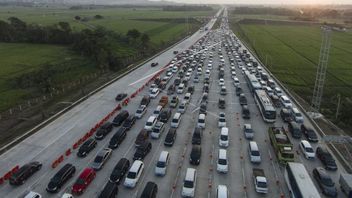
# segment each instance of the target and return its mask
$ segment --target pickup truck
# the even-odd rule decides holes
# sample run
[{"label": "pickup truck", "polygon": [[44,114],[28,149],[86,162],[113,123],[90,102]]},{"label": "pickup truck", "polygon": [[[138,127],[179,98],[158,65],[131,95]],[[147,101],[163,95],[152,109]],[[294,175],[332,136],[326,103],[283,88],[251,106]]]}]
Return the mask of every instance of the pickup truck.
[{"label": "pickup truck", "polygon": [[159,102],[159,106],[160,104],[163,108],[164,107],[168,104],[168,97],[166,96],[162,96]]},{"label": "pickup truck", "polygon": [[341,174],[340,176],[339,183],[343,192],[347,195],[348,198],[352,197],[352,175],[350,174]]},{"label": "pickup truck", "polygon": [[255,168],[253,168],[253,176],[254,184],[256,192],[260,193],[264,193],[264,194],[268,193],[267,180],[265,176],[264,171],[263,169]]}]

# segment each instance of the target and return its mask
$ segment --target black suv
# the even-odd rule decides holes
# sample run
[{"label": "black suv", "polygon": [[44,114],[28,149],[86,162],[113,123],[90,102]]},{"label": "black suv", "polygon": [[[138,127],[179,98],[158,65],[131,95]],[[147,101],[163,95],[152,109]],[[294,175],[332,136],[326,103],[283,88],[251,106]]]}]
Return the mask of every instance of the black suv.
[{"label": "black suv", "polygon": [[113,136],[110,140],[109,144],[109,148],[114,149],[118,147],[122,142],[125,139],[126,135],[126,128],[122,127],[118,129],[118,130]]},{"label": "black suv", "polygon": [[76,170],[75,166],[72,166],[74,165],[67,163],[69,164],[65,164],[50,180],[50,181],[47,186],[46,191],[51,193],[55,193],[56,192],[71,178],[72,178]]},{"label": "black suv", "polygon": [[236,96],[241,96],[239,95],[243,93],[242,88],[238,86],[237,88],[236,86]]},{"label": "black suv", "polygon": [[299,124],[293,121],[290,121],[288,124],[288,131],[291,133],[292,137],[297,139],[301,138],[302,135],[301,130]]},{"label": "black suv", "polygon": [[26,164],[19,168],[19,170],[17,171],[10,177],[9,182],[12,185],[22,185],[25,181],[26,180],[36,172],[40,170],[42,166],[43,165],[39,162],[35,161]]},{"label": "black suv", "polygon": [[200,106],[200,114],[205,114],[206,116],[207,112],[207,107],[206,103],[202,103]]},{"label": "black suv", "polygon": [[142,145],[138,147],[134,155],[133,160],[143,160],[145,156],[149,153],[152,147],[152,145],[148,140],[146,141],[142,144]]},{"label": "black suv", "polygon": [[100,140],[102,140],[106,135],[112,131],[113,125],[111,122],[107,122],[103,124],[97,131],[95,135],[95,139]]},{"label": "black suv", "polygon": [[127,128],[125,129],[127,130],[131,129],[134,124],[135,124],[136,118],[134,115],[129,115],[127,119],[125,121],[123,125],[123,128]]},{"label": "black suv", "polygon": [[130,164],[129,160],[125,158],[121,158],[117,164],[115,166],[109,178],[109,181],[115,183],[119,184],[120,182],[128,171],[130,166]]},{"label": "black suv", "polygon": [[159,116],[161,122],[166,123],[168,122],[169,118],[170,118],[172,113],[171,109],[166,109],[162,110],[162,111]]},{"label": "black suv", "polygon": [[115,183],[111,183],[113,182],[108,181],[106,185],[105,185],[103,190],[100,193],[98,197],[99,198],[115,198],[117,196],[118,192],[118,185]]},{"label": "black suv", "polygon": [[250,119],[250,111],[247,105],[243,105],[242,108],[242,117],[245,119]]},{"label": "black suv", "polygon": [[193,133],[192,138],[192,144],[195,145],[199,145],[201,144],[202,132],[202,128],[198,127],[196,127]]},{"label": "black suv", "polygon": [[301,131],[306,137],[309,142],[318,142],[318,138],[315,132],[312,128],[307,126],[308,125],[302,124],[301,127]]},{"label": "black suv", "polygon": [[245,95],[246,94],[241,93],[239,96],[239,99],[240,105],[247,105],[247,99]]},{"label": "black suv", "polygon": [[226,103],[224,98],[219,98],[218,105],[219,108],[221,109],[225,109],[225,107]]},{"label": "black suv", "polygon": [[199,165],[201,156],[201,146],[199,145],[194,145],[193,144],[192,149],[190,156],[190,163],[193,165]]},{"label": "black suv", "polygon": [[129,112],[126,110],[121,111],[114,119],[113,122],[112,122],[114,126],[120,126],[129,116]]},{"label": "black suv", "polygon": [[164,143],[165,146],[171,146],[173,145],[176,138],[176,129],[174,128],[170,128],[165,138]]},{"label": "black suv", "polygon": [[150,102],[150,96],[149,95],[145,95],[144,97],[143,95],[142,101],[141,99],[140,105],[143,105],[148,106]]},{"label": "black suv", "polygon": [[157,184],[153,182],[149,181],[146,185],[142,193],[140,198],[155,198],[157,194],[158,188]]},{"label": "black suv", "polygon": [[83,157],[87,156],[88,153],[96,147],[97,143],[95,139],[91,138],[90,138],[81,145],[77,153],[78,158],[79,157]]},{"label": "black suv", "polygon": [[335,171],[337,170],[337,166],[335,160],[331,154],[330,154],[328,150],[322,147],[317,147],[316,152],[316,157],[320,159],[324,166],[327,170],[331,170]]}]

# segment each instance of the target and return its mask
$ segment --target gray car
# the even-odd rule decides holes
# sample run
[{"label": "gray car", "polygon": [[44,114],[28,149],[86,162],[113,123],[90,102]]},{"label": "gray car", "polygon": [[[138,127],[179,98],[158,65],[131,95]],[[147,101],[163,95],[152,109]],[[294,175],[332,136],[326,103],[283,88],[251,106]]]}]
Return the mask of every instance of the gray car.
[{"label": "gray car", "polygon": [[109,148],[105,148],[99,152],[96,156],[94,160],[91,165],[91,169],[92,168],[95,170],[100,170],[111,155],[112,151],[113,150]]}]

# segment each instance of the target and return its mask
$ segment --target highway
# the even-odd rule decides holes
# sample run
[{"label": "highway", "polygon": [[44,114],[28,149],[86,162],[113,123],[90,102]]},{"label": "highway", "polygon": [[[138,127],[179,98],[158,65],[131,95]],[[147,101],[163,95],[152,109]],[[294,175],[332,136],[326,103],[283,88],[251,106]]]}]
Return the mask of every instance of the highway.
[{"label": "highway", "polygon": [[[102,140],[98,141],[98,146],[85,158],[77,158],[76,151],[55,169],[50,168],[51,163],[77,140],[116,106],[115,95],[124,92],[130,94],[147,82],[149,78],[172,60],[175,56],[172,52],[176,50],[181,52],[187,49],[202,37],[209,46],[214,46],[213,68],[211,72],[207,109],[206,124],[202,139],[202,154],[199,166],[190,165],[189,158],[192,146],[191,141],[192,133],[197,123],[200,102],[203,92],[203,85],[204,74],[200,76],[199,84],[192,81],[197,71],[193,71],[189,85],[195,85],[195,90],[186,111],[182,116],[181,124],[177,130],[177,137],[173,147],[165,147],[163,143],[167,132],[170,127],[170,119],[166,125],[166,129],[159,139],[151,139],[152,149],[143,161],[145,166],[144,171],[136,187],[132,189],[128,189],[123,186],[123,181],[119,186],[118,197],[139,197],[148,181],[154,181],[158,186],[158,197],[181,197],[181,190],[186,169],[190,167],[197,169],[196,197],[214,197],[217,185],[222,184],[227,186],[231,197],[264,197],[254,191],[252,175],[252,167],[258,167],[264,169],[268,182],[269,193],[265,197],[288,197],[288,190],[285,184],[283,176],[284,168],[278,164],[268,136],[267,130],[269,126],[286,126],[278,115],[274,125],[264,122],[251,94],[241,71],[235,63],[236,72],[248,101],[251,116],[251,120],[243,120],[239,100],[235,93],[235,89],[231,75],[229,58],[234,57],[224,53],[225,65],[225,84],[228,93],[224,97],[226,101],[226,109],[220,110],[218,106],[219,94],[218,66],[220,62],[217,52],[220,47],[224,49],[220,42],[230,37],[223,37],[227,33],[233,36],[232,31],[226,29],[210,31],[210,33],[199,31],[180,43],[117,81],[89,98],[13,148],[1,155],[0,168],[0,173],[4,173],[15,165],[22,165],[31,161],[40,161],[43,165],[42,169],[36,173],[21,186],[13,187],[7,183],[0,185],[0,197],[21,197],[26,191],[34,191],[39,193],[44,197],[59,197],[66,192],[71,193],[70,189],[81,171],[93,161],[96,153],[101,149],[107,147],[110,139],[118,128],[114,128],[112,132]],[[113,168],[123,156],[132,162],[135,149],[134,142],[137,135],[144,126],[146,121],[156,107],[161,96],[166,95],[164,90],[157,98],[152,100],[148,107],[147,113],[128,131],[127,136],[119,148],[114,150],[111,157],[81,197],[97,197],[106,183]],[[219,112],[225,112],[230,142],[227,152],[229,163],[229,173],[221,174],[216,171],[216,163],[219,147],[218,142],[220,129],[217,120]],[[74,178],[69,180],[57,194],[49,194],[45,189],[50,179],[65,163],[72,163],[77,169]],[[248,158],[248,140],[244,139],[243,128],[244,123],[250,123],[255,132],[254,139],[260,148],[262,161],[260,165],[253,165]],[[160,153],[165,150],[170,153],[171,161],[167,168],[167,174],[163,177],[155,176],[154,169]],[[142,97],[149,94],[149,89],[145,88],[123,108],[134,114]],[[318,159],[307,161],[299,151],[295,160],[304,163],[310,174],[315,167],[323,165]],[[337,162],[339,170],[335,172],[329,172],[337,185],[339,173],[345,172],[342,166]],[[203,73],[209,60],[209,53],[205,52],[197,44],[196,49],[204,53],[207,57],[203,67]],[[294,144],[294,149],[298,150],[299,141],[290,137]],[[207,26],[210,30],[216,19],[212,19]],[[150,67],[151,62],[158,62],[160,66]],[[166,87],[168,87],[176,78],[175,74]],[[343,197],[338,186],[339,196]],[[321,143],[315,143],[315,149]],[[177,95],[182,99],[184,94]],[[177,110],[173,109],[172,117]],[[164,71],[160,77],[166,76]]]}]

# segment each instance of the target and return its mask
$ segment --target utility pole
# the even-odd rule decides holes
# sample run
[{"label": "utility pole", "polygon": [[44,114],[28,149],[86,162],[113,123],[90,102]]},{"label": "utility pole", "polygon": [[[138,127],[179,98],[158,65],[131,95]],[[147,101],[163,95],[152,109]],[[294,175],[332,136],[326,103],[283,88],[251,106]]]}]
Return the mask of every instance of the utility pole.
[{"label": "utility pole", "polygon": [[340,106],[341,100],[341,96],[339,93],[337,96],[337,100],[338,99],[336,112],[335,119],[339,118],[338,117]]}]

